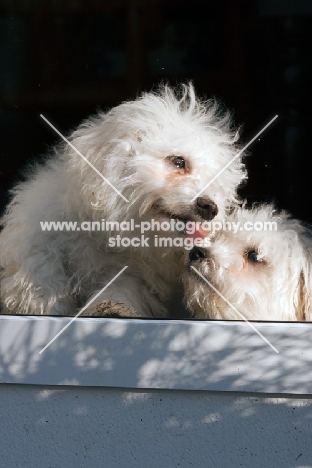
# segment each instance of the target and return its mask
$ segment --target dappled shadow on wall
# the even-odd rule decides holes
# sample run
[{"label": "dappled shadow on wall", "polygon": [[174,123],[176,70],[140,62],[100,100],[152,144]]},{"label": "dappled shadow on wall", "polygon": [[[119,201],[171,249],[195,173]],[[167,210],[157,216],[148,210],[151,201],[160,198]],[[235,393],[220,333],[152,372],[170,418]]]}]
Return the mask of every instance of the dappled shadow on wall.
[{"label": "dappled shadow on wall", "polygon": [[63,317],[37,317],[1,316],[0,321],[0,382],[5,383],[15,383],[117,387],[129,388],[237,391],[304,394],[312,392],[312,383],[308,377],[311,373],[312,355],[310,340],[312,324],[307,323],[252,323],[278,351],[276,352],[244,322],[140,320],[81,318],[76,320],[42,352],[43,348],[69,323],[70,319]]}]

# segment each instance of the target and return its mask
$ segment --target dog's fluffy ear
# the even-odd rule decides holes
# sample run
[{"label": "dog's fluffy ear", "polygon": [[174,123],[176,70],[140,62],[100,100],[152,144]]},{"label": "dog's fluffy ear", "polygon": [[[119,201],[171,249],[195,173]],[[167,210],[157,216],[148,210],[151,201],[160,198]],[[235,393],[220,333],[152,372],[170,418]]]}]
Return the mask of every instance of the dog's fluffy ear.
[{"label": "dog's fluffy ear", "polygon": [[300,274],[298,285],[298,291],[297,300],[295,306],[295,311],[296,317],[298,321],[312,321],[312,251],[310,247],[305,251],[304,255],[302,268]]}]

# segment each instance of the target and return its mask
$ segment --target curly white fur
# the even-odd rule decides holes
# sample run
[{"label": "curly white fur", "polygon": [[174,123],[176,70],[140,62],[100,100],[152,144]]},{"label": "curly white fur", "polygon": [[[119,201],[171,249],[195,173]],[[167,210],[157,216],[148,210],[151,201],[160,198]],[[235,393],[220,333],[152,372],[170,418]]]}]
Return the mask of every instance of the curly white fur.
[{"label": "curly white fur", "polygon": [[[242,208],[237,209],[227,218],[228,222],[240,223],[240,228],[236,234],[231,230],[224,230],[216,233],[209,249],[195,249],[188,255],[184,255],[184,267],[183,280],[185,288],[185,300],[195,318],[226,319],[242,319],[235,309],[248,320],[294,321],[301,320],[311,320],[312,270],[312,243],[311,228],[292,218],[285,212],[277,213],[271,205],[262,205],[249,210]],[[227,299],[234,309],[190,267],[195,268]],[[256,230],[267,222],[276,222],[277,231]],[[252,230],[244,230],[246,221],[248,228],[255,226]]]},{"label": "curly white fur", "polygon": [[[97,299],[97,303],[107,299],[125,304],[144,316],[166,316],[180,295],[179,264],[181,253],[178,249],[143,248],[107,249],[108,232],[41,232],[40,221],[123,221],[129,219],[141,220],[154,218],[163,219],[203,220],[196,210],[196,202],[189,202],[236,154],[238,133],[232,128],[230,114],[221,112],[215,101],[202,102],[197,99],[191,84],[182,86],[176,91],[163,85],[158,92],[145,94],[133,101],[125,102],[106,113],[101,112],[85,121],[67,138],[130,202],[126,203],[67,143],[62,143],[55,148],[54,154],[44,165],[35,167],[26,180],[16,186],[12,193],[12,200],[2,220],[3,230],[0,236],[1,296],[5,313],[68,315],[73,313],[102,288],[127,264],[128,269]],[[246,177],[243,162],[240,157],[200,195],[211,199],[218,207],[219,217],[223,217],[228,207],[235,201],[237,185]],[[188,170],[179,170],[169,160],[172,155],[183,156]]]}]

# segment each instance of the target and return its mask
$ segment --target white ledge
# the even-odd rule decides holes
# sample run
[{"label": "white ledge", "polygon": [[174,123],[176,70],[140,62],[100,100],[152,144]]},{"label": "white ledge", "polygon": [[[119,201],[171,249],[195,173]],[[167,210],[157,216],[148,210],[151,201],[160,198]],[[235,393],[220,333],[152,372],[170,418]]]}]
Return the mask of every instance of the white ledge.
[{"label": "white ledge", "polygon": [[312,323],[290,323],[252,322],[254,326],[279,350],[278,355],[244,322],[212,321],[184,321],[88,318],[77,318],[43,353],[38,353],[72,319],[65,317],[19,316],[0,316],[0,383],[95,386],[149,389],[169,389],[301,394],[312,394]]}]

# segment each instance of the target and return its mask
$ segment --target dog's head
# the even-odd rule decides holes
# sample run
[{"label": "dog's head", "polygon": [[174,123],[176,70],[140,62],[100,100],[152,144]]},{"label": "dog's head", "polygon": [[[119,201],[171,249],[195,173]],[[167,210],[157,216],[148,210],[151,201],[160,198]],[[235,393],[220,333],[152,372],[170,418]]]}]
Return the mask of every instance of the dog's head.
[{"label": "dog's head", "polygon": [[209,248],[194,247],[184,259],[183,279],[185,290],[185,300],[195,317],[202,318],[243,319],[243,317],[249,320],[272,320],[283,321],[310,320],[312,284],[312,241],[310,230],[298,221],[290,218],[284,213],[276,214],[271,206],[263,206],[252,210],[238,209],[227,219],[226,229],[216,233]]},{"label": "dog's head", "polygon": [[226,210],[236,199],[236,191],[238,186],[246,177],[245,169],[240,155],[227,166],[239,151],[237,144],[238,132],[232,126],[230,114],[221,111],[220,107],[215,100],[204,102],[196,98],[193,85],[182,85],[176,92],[167,86],[162,86],[158,92],[144,94],[134,101],[123,103],[109,112],[90,119],[73,134],[72,142],[105,177],[112,184],[129,200],[128,204],[107,184],[103,183],[96,173],[75,154],[75,163],[80,165],[80,174],[83,179],[84,200],[90,200],[94,209],[101,210],[109,201],[111,212],[121,214],[125,218],[137,213],[142,216],[164,220],[168,218],[195,221],[210,220],[218,216],[222,218]]}]

